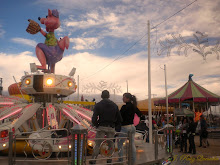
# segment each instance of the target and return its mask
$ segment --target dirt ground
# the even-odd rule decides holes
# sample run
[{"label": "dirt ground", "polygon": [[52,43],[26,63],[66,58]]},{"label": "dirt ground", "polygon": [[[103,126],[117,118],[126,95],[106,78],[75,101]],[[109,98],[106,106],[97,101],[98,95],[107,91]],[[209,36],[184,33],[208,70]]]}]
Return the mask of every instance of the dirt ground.
[{"label": "dirt ground", "polygon": [[[199,136],[195,136],[195,140],[196,150],[197,154],[195,155],[201,154],[205,156],[220,156],[220,139],[208,139],[209,145],[207,148],[199,147],[200,143],[199,140]],[[178,148],[173,150],[176,152],[179,152],[180,149]],[[189,144],[188,145],[189,147]]]},{"label": "dirt ground", "polygon": [[[181,164],[188,165],[204,165],[208,164],[213,165],[219,165],[220,163],[220,139],[208,139],[209,145],[207,148],[199,147],[200,142],[199,141],[199,136],[195,136],[196,154],[194,155],[187,153],[179,152],[180,150],[180,148],[174,148],[173,150],[173,154],[176,158],[172,163],[172,165],[183,165]],[[188,146],[189,148],[189,145]]]}]

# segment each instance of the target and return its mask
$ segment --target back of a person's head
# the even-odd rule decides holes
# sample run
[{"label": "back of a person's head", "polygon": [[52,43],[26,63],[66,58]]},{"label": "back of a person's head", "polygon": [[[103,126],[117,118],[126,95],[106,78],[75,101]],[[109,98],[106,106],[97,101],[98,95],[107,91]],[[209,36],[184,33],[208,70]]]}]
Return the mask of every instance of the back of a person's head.
[{"label": "back of a person's head", "polygon": [[132,97],[131,93],[124,93],[123,96],[130,99],[132,102]]},{"label": "back of a person's head", "polygon": [[127,98],[133,103],[135,109],[137,106],[137,101],[135,96],[130,93],[124,93],[123,96]]},{"label": "back of a person's head", "polygon": [[103,92],[102,90],[101,98],[103,99],[107,99],[111,96],[110,95],[108,90],[104,90]]}]

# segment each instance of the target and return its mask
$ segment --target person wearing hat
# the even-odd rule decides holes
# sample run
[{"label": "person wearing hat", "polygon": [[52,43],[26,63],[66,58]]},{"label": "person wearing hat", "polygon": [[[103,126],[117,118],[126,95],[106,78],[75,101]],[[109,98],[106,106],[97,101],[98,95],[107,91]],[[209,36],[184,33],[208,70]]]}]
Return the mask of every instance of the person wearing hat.
[{"label": "person wearing hat", "polygon": [[[103,90],[101,96],[102,100],[96,104],[94,108],[94,112],[92,118],[92,124],[97,128],[96,137],[97,138],[104,138],[105,136],[108,138],[114,138],[115,132],[115,128],[119,126],[117,125],[120,125],[122,121],[122,118],[117,105],[112,101],[109,99],[110,95],[108,90]],[[95,148],[93,150],[92,159],[96,159],[98,155],[100,150],[100,146],[103,140],[97,139],[99,140],[96,140]],[[96,162],[96,160],[90,160],[89,163],[91,164],[95,164]],[[113,160],[109,159],[108,158],[107,163],[111,163],[112,161]],[[108,148],[114,148],[110,146],[115,144],[112,143],[107,144],[111,147]]]}]

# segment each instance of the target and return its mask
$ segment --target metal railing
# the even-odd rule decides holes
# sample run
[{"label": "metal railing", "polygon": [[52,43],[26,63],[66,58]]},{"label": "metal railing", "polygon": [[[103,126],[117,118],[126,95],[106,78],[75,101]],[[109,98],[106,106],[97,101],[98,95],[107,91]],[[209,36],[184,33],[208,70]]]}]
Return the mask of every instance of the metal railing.
[{"label": "metal railing", "polygon": [[[9,165],[13,165],[17,162],[30,162],[34,161],[43,162],[52,161],[57,162],[68,162],[70,161],[69,152],[70,145],[69,144],[70,142],[69,131],[66,129],[46,130],[42,129],[40,131],[26,132],[24,132],[19,135],[13,136],[13,132],[9,132],[9,142],[8,163]],[[23,149],[24,157],[25,155],[24,159],[17,159],[16,156],[16,142],[18,141],[23,141],[26,143]],[[63,150],[68,153],[67,155],[67,159],[64,159],[60,160],[59,157],[60,152],[63,151]],[[30,146],[31,146],[31,152],[33,157],[28,156],[26,149]],[[54,160],[49,160],[53,152],[56,152],[56,159]],[[61,137],[62,135],[57,134],[58,132],[59,131],[64,131],[67,136],[63,137]],[[61,150],[62,146],[65,149]],[[61,142],[63,142],[66,144],[61,144]]]},{"label": "metal railing", "polygon": [[[55,163],[65,162],[69,165],[69,164],[74,165],[80,165],[87,164],[88,161],[93,160],[87,154],[88,140],[90,141],[103,140],[99,148],[101,156],[97,157],[96,161],[101,163],[99,164],[104,164],[103,162],[108,159],[115,160],[110,164],[117,164],[116,159],[123,158],[124,161],[121,163],[125,163],[129,165],[132,165],[132,145],[131,141],[132,137],[131,131],[123,137],[119,136],[115,136],[114,138],[91,138],[89,140],[87,135],[89,131],[80,125],[76,125],[70,130],[70,134],[67,129],[51,130],[44,130],[33,132],[26,132],[21,135],[29,135],[25,137],[20,137],[14,136],[12,132],[9,132],[9,141],[8,164],[13,165],[20,161],[24,162],[26,161],[30,161],[47,162],[51,161]],[[172,147],[173,143],[172,138],[172,129],[165,128],[160,130],[155,130],[153,135],[154,151],[154,155],[155,160],[158,160],[158,155],[160,151],[165,149],[168,153],[172,155]],[[66,131],[66,148],[65,152],[69,153],[65,159],[60,160],[59,157],[60,151],[53,148],[59,148],[59,143],[56,143],[62,139],[56,136],[52,137],[51,135],[42,137],[36,135],[39,133],[59,131],[60,130]],[[105,151],[105,146],[107,141],[111,141],[116,147],[119,140],[123,139],[125,140],[123,157],[119,157],[118,152],[121,148],[115,149],[112,153],[105,155],[106,149]],[[21,140],[27,142],[24,148],[24,152],[25,158],[21,160],[16,158],[16,141]],[[28,157],[25,150],[28,145],[31,145],[32,151],[32,158]],[[50,159],[52,152],[56,152],[56,159]],[[34,132],[36,136],[28,136],[34,134]],[[122,134],[124,133],[116,133],[116,135]],[[163,134],[159,134],[158,132],[163,132]],[[39,149],[39,145],[42,147]],[[36,155],[37,152],[40,155]],[[43,151],[44,153],[42,157]],[[64,145],[61,146],[64,147]],[[35,151],[38,150],[38,152]]]},{"label": "metal railing", "polygon": [[[164,151],[172,157],[173,149],[173,143],[174,145],[173,136],[173,128],[169,127],[167,128],[163,128],[159,130],[154,130],[153,135],[154,150],[155,160],[159,160],[158,157],[159,152],[159,148],[160,146],[161,150],[166,150]],[[161,132],[160,134],[158,133]]]}]

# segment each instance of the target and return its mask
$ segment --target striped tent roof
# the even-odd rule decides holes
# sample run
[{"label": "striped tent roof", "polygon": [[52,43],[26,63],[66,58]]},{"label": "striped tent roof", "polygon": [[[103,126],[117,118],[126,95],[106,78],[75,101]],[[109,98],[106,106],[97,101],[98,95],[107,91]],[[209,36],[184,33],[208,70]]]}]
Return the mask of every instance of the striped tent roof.
[{"label": "striped tent roof", "polygon": [[[168,103],[177,103],[182,102],[188,100],[190,100],[194,102],[210,102],[214,103],[215,102],[219,102],[220,100],[220,96],[217,95],[209,91],[196,83],[192,80],[192,75],[190,75],[189,78],[188,82],[186,83],[180,88],[172,93],[168,96]],[[166,102],[166,98],[159,100],[154,104],[165,104]]]}]

